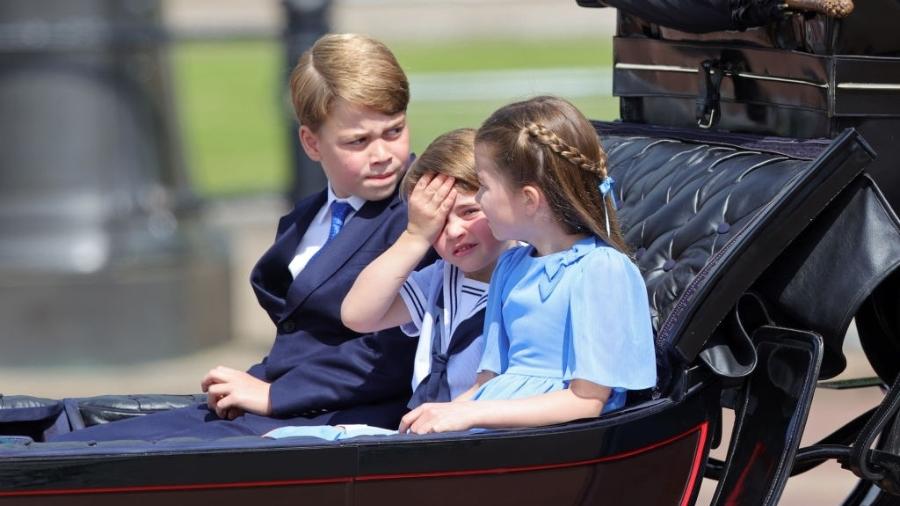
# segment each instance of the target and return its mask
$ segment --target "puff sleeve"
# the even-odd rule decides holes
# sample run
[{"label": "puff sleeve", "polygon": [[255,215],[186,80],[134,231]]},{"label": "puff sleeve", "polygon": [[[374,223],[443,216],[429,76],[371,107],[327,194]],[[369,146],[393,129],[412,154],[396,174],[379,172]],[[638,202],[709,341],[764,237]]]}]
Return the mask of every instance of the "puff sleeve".
[{"label": "puff sleeve", "polygon": [[477,372],[490,371],[501,375],[508,368],[509,341],[502,315],[502,304],[504,297],[504,287],[511,267],[525,248],[519,247],[504,252],[499,258],[491,279],[488,291],[488,299],[486,305],[483,335],[484,335],[484,349],[480,363]]},{"label": "puff sleeve", "polygon": [[656,382],[656,360],[647,291],[643,278],[635,265],[624,255],[609,247],[601,247],[586,255],[574,266],[576,274],[570,293],[570,324],[567,329],[566,348],[564,355],[564,376],[565,380],[584,379],[603,386],[635,390],[653,387]]}]

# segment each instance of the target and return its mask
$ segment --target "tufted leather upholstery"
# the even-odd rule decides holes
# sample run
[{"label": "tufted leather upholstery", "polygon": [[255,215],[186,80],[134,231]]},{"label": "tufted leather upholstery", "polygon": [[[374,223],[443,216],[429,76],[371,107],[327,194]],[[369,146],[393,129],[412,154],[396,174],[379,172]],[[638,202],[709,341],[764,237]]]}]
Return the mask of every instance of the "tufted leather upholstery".
[{"label": "tufted leather upholstery", "polygon": [[610,173],[616,181],[619,216],[627,242],[634,248],[634,258],[646,279],[652,309],[655,313],[654,327],[658,331],[676,302],[713,256],[722,251],[732,236],[744,226],[749,218],[773,198],[788,180],[811,163],[807,160],[792,159],[784,155],[741,150],[739,148],[690,143],[669,139],[609,136],[603,141],[609,156]]},{"label": "tufted leather upholstery", "polygon": [[[664,129],[617,123],[594,123],[609,157],[610,174],[616,181],[618,213],[625,239],[634,249],[634,258],[646,281],[651,307],[661,369],[660,380],[665,383],[671,359],[690,363],[715,326],[722,320],[740,295],[844,185],[859,173],[871,154],[848,160],[846,152],[856,150],[852,134],[830,146],[828,141],[800,141]],[[693,346],[674,351],[688,333],[699,308],[716,306],[714,311],[706,311],[705,335],[691,336]],[[746,274],[734,273],[736,260],[744,255],[759,258],[749,267],[744,263]],[[728,285],[727,297],[714,298],[715,282]],[[830,165],[825,161],[841,157]],[[840,185],[832,181],[842,177]]]}]

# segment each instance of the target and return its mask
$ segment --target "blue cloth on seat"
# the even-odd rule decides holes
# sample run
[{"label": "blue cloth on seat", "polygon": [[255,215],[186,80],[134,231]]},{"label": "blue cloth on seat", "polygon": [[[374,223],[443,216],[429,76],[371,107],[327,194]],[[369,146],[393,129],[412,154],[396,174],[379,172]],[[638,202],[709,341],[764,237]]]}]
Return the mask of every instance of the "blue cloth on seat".
[{"label": "blue cloth on seat", "polygon": [[269,432],[262,436],[275,439],[298,437],[314,437],[331,441],[347,439],[362,436],[385,435],[396,435],[398,431],[363,425],[333,426],[296,426],[282,427]]}]

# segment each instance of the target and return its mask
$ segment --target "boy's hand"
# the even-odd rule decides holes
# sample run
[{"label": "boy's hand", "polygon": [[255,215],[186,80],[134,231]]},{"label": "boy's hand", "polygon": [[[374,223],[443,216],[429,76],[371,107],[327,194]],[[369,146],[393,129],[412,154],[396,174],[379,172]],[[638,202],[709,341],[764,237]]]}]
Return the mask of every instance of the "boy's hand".
[{"label": "boy's hand", "polygon": [[272,410],[269,395],[270,384],[241,371],[222,366],[218,366],[208,372],[201,382],[202,391],[208,394],[207,404],[210,409],[216,412],[217,416],[224,419],[233,419],[245,412],[249,412],[265,416],[271,415]]},{"label": "boy's hand", "polygon": [[405,415],[401,420],[398,432],[402,434],[409,432],[420,434],[467,430],[477,425],[477,416],[479,407],[476,401],[457,401],[453,402],[431,403],[422,404]]},{"label": "boy's hand", "polygon": [[426,173],[419,180],[410,195],[408,205],[408,218],[407,233],[425,239],[429,245],[435,241],[445,225],[447,217],[454,204],[456,196],[456,191],[453,186],[455,182],[454,178],[442,174]]}]

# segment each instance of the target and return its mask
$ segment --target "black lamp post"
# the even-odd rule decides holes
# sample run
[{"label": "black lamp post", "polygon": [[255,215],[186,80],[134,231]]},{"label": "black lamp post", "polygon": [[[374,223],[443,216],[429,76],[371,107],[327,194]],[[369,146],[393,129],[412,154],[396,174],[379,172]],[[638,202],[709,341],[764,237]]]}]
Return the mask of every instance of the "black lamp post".
[{"label": "black lamp post", "polygon": [[[316,40],[329,31],[330,0],[283,0],[287,23],[284,35],[286,57],[286,77],[290,72],[303,52],[314,44]],[[293,202],[323,188],[326,183],[326,179],[318,164],[308,158],[300,145],[297,133],[297,124],[290,106],[290,100],[284,100],[285,105],[292,165],[289,198]]]}]

